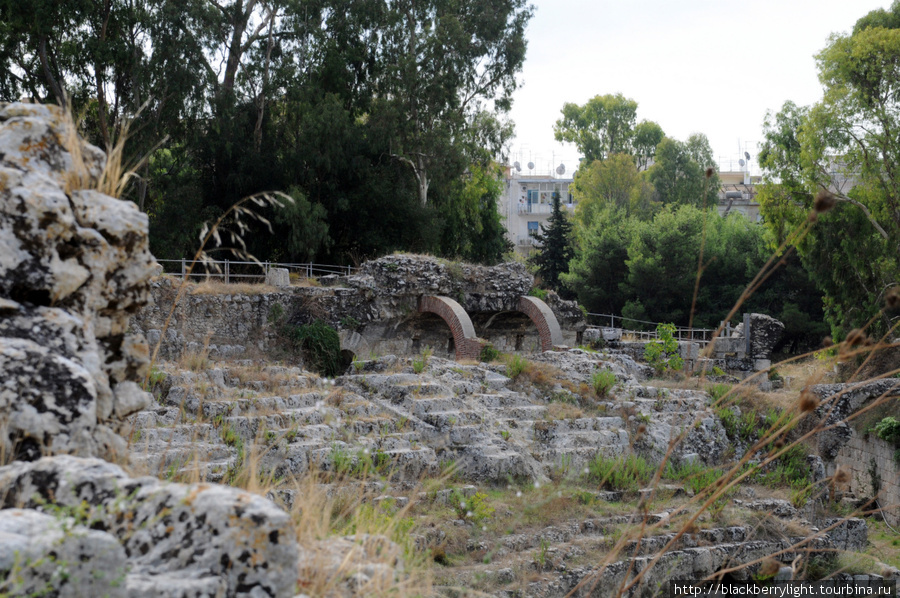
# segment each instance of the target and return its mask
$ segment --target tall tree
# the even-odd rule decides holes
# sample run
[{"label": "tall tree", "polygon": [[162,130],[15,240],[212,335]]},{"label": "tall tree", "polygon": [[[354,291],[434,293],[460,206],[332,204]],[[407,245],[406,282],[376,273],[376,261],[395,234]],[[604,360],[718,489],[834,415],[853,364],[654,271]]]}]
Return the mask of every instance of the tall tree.
[{"label": "tall tree", "polygon": [[560,197],[558,192],[554,192],[553,197],[552,211],[546,226],[541,224],[541,232],[537,233],[535,239],[541,248],[532,256],[532,261],[537,267],[537,272],[543,282],[544,286],[559,292],[564,290],[559,276],[569,271],[569,261],[573,258],[572,238],[571,240],[572,225],[568,219],[567,213],[562,209]]},{"label": "tall tree", "polygon": [[389,112],[395,123],[391,155],[409,167],[416,179],[422,206],[428,203],[429,189],[437,176],[449,182],[460,175],[473,157],[462,142],[473,137],[468,130],[485,123],[477,116],[490,104],[497,113],[508,112],[512,94],[518,86],[516,76],[524,61],[526,45],[525,28],[533,9],[523,0],[479,0],[461,3],[448,0],[399,0],[390,4],[383,30],[379,32],[379,50],[382,57],[389,57],[377,87],[378,95],[385,100],[380,106]]},{"label": "tall tree", "polygon": [[[879,313],[886,292],[895,285],[900,273],[897,255],[900,241],[900,73],[896,68],[900,55],[900,2],[894,2],[889,11],[876,10],[858,20],[852,34],[833,35],[817,59],[820,80],[824,88],[823,100],[807,109],[787,102],[779,113],[767,117],[761,159],[766,183],[760,194],[761,207],[767,224],[779,240],[787,238],[790,232],[806,226],[808,212],[822,209],[827,201],[838,203],[830,213],[817,215],[817,223],[799,244],[803,262],[820,289],[826,293],[826,311],[834,336],[839,339],[848,329],[864,325]],[[874,328],[887,331],[891,321],[883,313]],[[825,200],[815,197],[826,192]]]},{"label": "tall tree", "polygon": [[557,120],[554,126],[555,140],[574,143],[587,163],[604,159],[613,154],[630,152],[632,137],[634,133],[637,105],[636,101],[626,98],[621,94],[596,96],[583,105],[565,103],[562,109],[562,118]]},{"label": "tall tree", "polygon": [[[658,145],[655,162],[648,172],[650,180],[654,187],[659,202],[675,205],[714,206],[717,202],[719,184],[717,175],[712,165],[698,163],[698,158],[706,162],[706,152],[712,155],[704,136],[699,137],[693,136],[685,143],[667,137]],[[711,174],[707,178],[707,169],[712,169]]]},{"label": "tall tree", "polygon": [[652,206],[652,187],[641,175],[632,157],[625,154],[615,154],[602,161],[598,160],[585,167],[580,168],[576,171],[572,191],[577,203],[575,210],[575,217],[579,224],[587,228],[602,211],[605,205],[611,205],[619,209],[627,216],[640,214],[649,216]]}]

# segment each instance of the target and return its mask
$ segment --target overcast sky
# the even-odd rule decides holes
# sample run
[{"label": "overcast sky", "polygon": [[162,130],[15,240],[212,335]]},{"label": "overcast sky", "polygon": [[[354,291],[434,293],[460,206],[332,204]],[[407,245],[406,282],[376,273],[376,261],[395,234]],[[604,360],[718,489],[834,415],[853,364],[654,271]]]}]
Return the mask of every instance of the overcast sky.
[{"label": "overcast sky", "polygon": [[755,0],[743,2],[728,0],[532,0],[536,10],[527,30],[528,48],[522,76],[524,84],[515,94],[511,115],[517,130],[511,145],[511,161],[519,160],[525,172],[529,161],[536,163],[535,172],[548,172],[551,166],[565,163],[569,177],[579,157],[574,145],[555,142],[552,128],[565,101],[582,104],[595,95],[620,93],[638,102],[637,119],[657,121],[668,136],[683,140],[693,132],[705,132],[724,170],[746,150],[755,157],[756,143],[761,140],[761,126],[767,110],[778,110],[786,99],[806,106],[822,97],[814,57],[826,44],[831,32],[849,32],[857,19],[875,8],[888,8],[891,0]]}]

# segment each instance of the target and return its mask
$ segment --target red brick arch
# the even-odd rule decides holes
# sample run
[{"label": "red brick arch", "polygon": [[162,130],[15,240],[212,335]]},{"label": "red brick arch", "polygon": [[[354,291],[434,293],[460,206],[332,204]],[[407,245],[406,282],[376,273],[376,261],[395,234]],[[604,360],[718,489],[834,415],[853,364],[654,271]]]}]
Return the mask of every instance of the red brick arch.
[{"label": "red brick arch", "polygon": [[541,351],[547,351],[551,350],[557,346],[563,346],[564,342],[560,326],[554,314],[547,304],[537,297],[529,296],[523,296],[519,298],[518,307],[518,311],[525,313],[533,322],[538,330],[541,341]]},{"label": "red brick arch", "polygon": [[418,309],[420,313],[427,312],[434,313],[441,317],[448,325],[452,333],[456,351],[455,356],[457,360],[466,359],[479,359],[484,342],[477,337],[474,326],[469,316],[458,302],[444,296],[422,296],[419,301]]}]

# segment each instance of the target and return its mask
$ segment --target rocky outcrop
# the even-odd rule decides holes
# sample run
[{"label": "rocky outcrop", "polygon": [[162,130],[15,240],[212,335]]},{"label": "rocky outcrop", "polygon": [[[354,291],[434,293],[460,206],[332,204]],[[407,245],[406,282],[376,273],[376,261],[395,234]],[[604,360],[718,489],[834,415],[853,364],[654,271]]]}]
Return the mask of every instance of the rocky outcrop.
[{"label": "rocky outcrop", "polygon": [[0,413],[6,414],[6,431],[2,436],[3,450],[32,460],[44,452],[111,457],[124,454],[125,445],[114,431],[119,420],[149,405],[149,397],[135,382],[144,374],[148,361],[148,346],[142,337],[128,333],[128,317],[146,304],[148,283],[154,261],[148,250],[147,217],[133,205],[95,191],[105,163],[102,151],[80,140],[57,107],[26,104],[0,104],[0,370],[5,374],[0,382]]},{"label": "rocky outcrop", "polygon": [[828,461],[833,461],[841,448],[848,442],[853,434],[848,418],[867,403],[883,397],[900,395],[900,380],[889,378],[875,381],[843,384],[826,384],[810,386],[809,391],[818,398],[821,403],[812,415],[803,422],[806,430],[820,425],[822,429],[817,435],[818,450],[821,457]]},{"label": "rocky outcrop", "polygon": [[[120,467],[97,459],[56,456],[29,463],[18,462],[0,469],[0,573],[14,571],[32,588],[61,596],[263,596],[291,596],[297,577],[298,547],[289,516],[267,499],[233,488],[215,485],[166,484],[152,477],[130,478]],[[11,558],[11,551],[19,550],[18,560]],[[56,515],[37,513],[36,508]]]}]

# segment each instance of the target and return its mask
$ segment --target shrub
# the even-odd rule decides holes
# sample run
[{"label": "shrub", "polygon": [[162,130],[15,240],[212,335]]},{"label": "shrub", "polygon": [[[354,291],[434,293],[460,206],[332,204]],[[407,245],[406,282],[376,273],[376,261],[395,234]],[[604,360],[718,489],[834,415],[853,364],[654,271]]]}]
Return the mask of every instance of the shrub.
[{"label": "shrub", "polygon": [[548,295],[548,291],[546,290],[535,287],[529,291],[529,295],[537,298],[541,300],[541,301],[545,301]]},{"label": "shrub", "polygon": [[421,374],[424,370],[433,351],[430,347],[426,347],[422,352],[420,356],[416,358],[414,358],[412,363],[414,372],[417,374]]},{"label": "shrub", "polygon": [[487,344],[482,347],[479,358],[480,362],[489,363],[497,360],[500,356],[500,352],[491,345]]},{"label": "shrub", "polygon": [[598,398],[604,398],[616,383],[616,377],[614,373],[608,370],[602,370],[593,373],[591,379],[592,386]]},{"label": "shrub", "polygon": [[625,457],[608,458],[599,453],[588,464],[588,472],[586,476],[589,482],[596,483],[609,490],[628,491],[636,491],[645,486],[652,478],[656,469],[646,462],[645,458],[635,455],[629,455]]},{"label": "shrub", "polygon": [[507,376],[514,379],[527,370],[529,363],[525,358],[518,355],[511,355],[506,358],[507,372]]},{"label": "shrub", "polygon": [[313,323],[299,326],[285,325],[284,332],[294,349],[302,351],[311,369],[325,376],[332,377],[339,374],[341,359],[340,339],[337,331],[322,320],[317,318]]},{"label": "shrub", "polygon": [[488,495],[479,491],[470,497],[465,497],[459,491],[455,490],[451,494],[450,501],[459,519],[467,519],[478,525],[480,525],[492,517],[496,509],[488,503]]},{"label": "shrub", "polygon": [[649,364],[659,373],[663,373],[669,370],[673,370],[678,371],[683,369],[684,365],[684,360],[680,357],[678,342],[674,339],[675,328],[674,324],[659,324],[656,329],[659,340],[648,343],[645,349],[645,358]]},{"label": "shrub", "polygon": [[875,434],[881,439],[896,444],[900,444],[900,421],[890,415],[875,424],[874,429]]},{"label": "shrub", "polygon": [[732,385],[721,383],[707,385],[706,390],[711,396],[714,402],[717,403],[732,389]]}]

